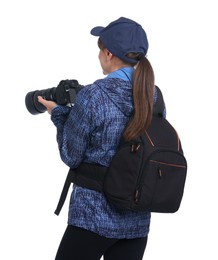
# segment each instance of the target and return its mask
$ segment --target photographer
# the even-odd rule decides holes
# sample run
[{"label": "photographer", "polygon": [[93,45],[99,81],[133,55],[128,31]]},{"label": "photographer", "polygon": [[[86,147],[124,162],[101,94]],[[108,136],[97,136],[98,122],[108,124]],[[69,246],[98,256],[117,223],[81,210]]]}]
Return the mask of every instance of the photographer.
[{"label": "photographer", "polygon": [[[96,164],[108,167],[117,149],[120,139],[124,131],[124,137],[128,140],[133,139],[146,130],[151,120],[153,104],[156,96],[153,70],[146,56],[148,48],[147,36],[141,25],[132,20],[122,17],[104,27],[96,27],[91,30],[91,34],[98,37],[99,59],[103,72],[106,77],[82,88],[78,93],[73,107],[58,105],[52,101],[48,101],[39,96],[38,101],[46,107],[57,130],[57,140],[61,158],[66,165],[73,169],[77,168],[82,162]],[[150,223],[150,213],[117,209],[107,201],[103,193],[92,190],[75,185],[72,192],[69,209],[68,224],[57,253],[56,260],[70,260],[74,259],[87,260],[99,260],[103,255],[105,260],[141,260],[146,246]]]}]

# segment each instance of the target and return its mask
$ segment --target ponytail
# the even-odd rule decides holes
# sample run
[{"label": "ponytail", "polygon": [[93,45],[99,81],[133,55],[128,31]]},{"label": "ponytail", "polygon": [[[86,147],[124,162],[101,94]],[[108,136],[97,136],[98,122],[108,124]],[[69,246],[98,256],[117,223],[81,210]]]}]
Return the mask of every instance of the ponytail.
[{"label": "ponytail", "polygon": [[[127,53],[127,57],[137,61],[133,64],[125,63],[131,66],[137,65],[133,75],[133,101],[134,109],[133,114],[124,132],[124,136],[125,140],[129,141],[135,139],[141,134],[146,131],[151,121],[153,112],[154,88],[154,74],[153,69],[148,59],[141,53]],[[105,47],[99,36],[98,45],[100,49],[104,49]]]},{"label": "ponytail", "polygon": [[138,63],[135,71],[133,75],[133,99],[134,111],[132,116],[130,120],[124,133],[124,137],[126,141],[132,140],[144,132],[145,132],[151,122],[153,110],[154,90],[154,74],[153,69],[149,61],[146,57],[142,57]]}]

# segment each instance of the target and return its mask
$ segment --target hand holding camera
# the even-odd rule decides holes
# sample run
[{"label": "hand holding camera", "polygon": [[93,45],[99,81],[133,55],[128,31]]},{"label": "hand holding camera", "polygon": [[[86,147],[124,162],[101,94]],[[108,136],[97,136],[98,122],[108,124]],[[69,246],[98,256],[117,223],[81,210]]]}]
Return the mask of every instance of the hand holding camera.
[{"label": "hand holding camera", "polygon": [[[29,92],[26,94],[25,101],[26,107],[29,112],[34,115],[38,114],[43,113],[48,109],[48,112],[51,112],[51,109],[55,107],[54,106],[58,105],[62,105],[73,104],[75,101],[76,96],[77,92],[84,86],[79,85],[78,81],[76,80],[61,80],[57,87],[49,88],[50,89],[38,90]],[[46,101],[53,101],[52,103]],[[40,97],[39,99],[37,98]]]},{"label": "hand holding camera", "polygon": [[43,106],[47,108],[47,111],[50,115],[52,110],[52,109],[57,106],[57,103],[56,102],[47,100],[40,96],[38,96],[38,102],[42,104]]}]

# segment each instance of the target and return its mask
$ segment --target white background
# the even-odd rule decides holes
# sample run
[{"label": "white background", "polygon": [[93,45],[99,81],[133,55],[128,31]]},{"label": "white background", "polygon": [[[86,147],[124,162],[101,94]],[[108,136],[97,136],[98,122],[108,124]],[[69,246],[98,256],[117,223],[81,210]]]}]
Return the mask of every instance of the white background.
[{"label": "white background", "polygon": [[214,260],[218,259],[217,246],[218,219],[217,206],[217,143],[217,73],[218,47],[217,28],[218,21],[216,0],[208,0],[160,0],[114,1],[82,0],[78,1],[56,0],[1,0],[0,5],[0,116],[0,146],[1,150],[0,177],[0,259],[45,260],[53,260],[66,225],[68,200],[59,217],[53,214],[68,168],[60,161],[56,140],[56,130],[46,113],[34,116],[27,112],[24,101],[26,93],[33,90],[55,87],[63,79],[76,79],[83,85],[103,77],[98,59],[97,38],[89,34],[91,28],[98,25],[105,25],[122,16],[128,17],[142,24],[147,33],[150,45],[148,57],[153,66],[156,77],[156,84],[162,89],[167,107],[167,118],[178,130],[188,162],[188,176],[181,208],[174,214],[153,214],[149,239],[144,259],[155,260],[205,259]]}]

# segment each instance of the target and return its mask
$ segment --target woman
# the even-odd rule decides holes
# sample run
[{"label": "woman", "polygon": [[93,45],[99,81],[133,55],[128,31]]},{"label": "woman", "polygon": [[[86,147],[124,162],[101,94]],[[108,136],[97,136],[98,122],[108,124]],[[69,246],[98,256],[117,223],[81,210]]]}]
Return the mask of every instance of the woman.
[{"label": "woman", "polygon": [[[73,108],[66,106],[59,106],[52,101],[47,101],[39,97],[39,101],[45,106],[51,115],[51,119],[57,128],[57,138],[61,159],[71,168],[76,168],[83,162],[97,164],[108,167],[116,151],[122,134],[128,140],[133,139],[146,130],[151,120],[153,107],[156,97],[154,82],[154,73],[146,55],[148,48],[147,36],[141,25],[132,20],[122,17],[104,27],[96,27],[91,30],[91,34],[98,37],[99,59],[103,72],[106,77],[86,86],[79,91]],[[150,222],[150,212],[136,212],[118,209],[108,202],[103,193],[77,186],[74,186],[69,207],[68,225],[57,252],[56,260],[99,260],[103,255],[105,260],[142,260],[146,245]]]}]

